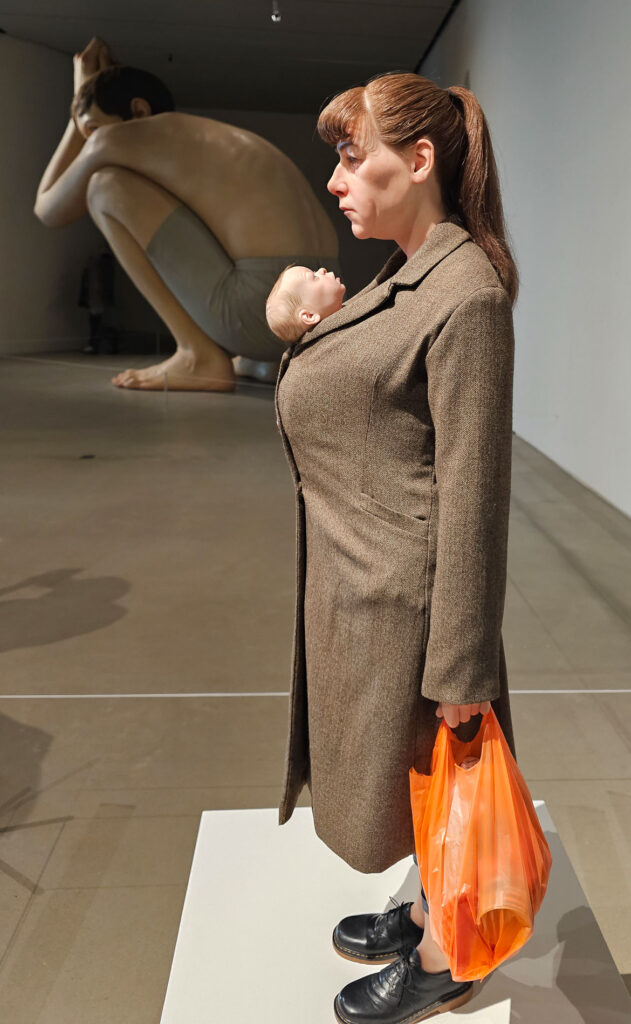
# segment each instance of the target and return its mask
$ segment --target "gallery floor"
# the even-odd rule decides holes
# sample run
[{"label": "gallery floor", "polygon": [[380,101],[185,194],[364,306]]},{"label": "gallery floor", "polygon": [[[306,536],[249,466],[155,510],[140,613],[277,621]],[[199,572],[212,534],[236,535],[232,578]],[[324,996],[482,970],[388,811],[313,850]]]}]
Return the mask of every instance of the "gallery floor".
[{"label": "gallery floor", "polygon": [[[163,1008],[203,812],[270,810],[277,806],[284,750],[295,586],[293,486],[274,419],[273,387],[243,382],[233,394],[186,394],[121,391],[110,384],[111,375],[128,364],[118,358],[62,355],[0,359],[2,555],[0,585],[0,1018],[8,1024],[157,1024]],[[544,802],[612,959],[629,988],[631,973],[631,522],[528,445],[514,436],[508,583],[504,627],[518,762],[535,798]],[[247,920],[257,912],[246,877],[232,872],[228,885],[217,879],[216,927],[237,938],[232,961],[245,1000],[251,959],[281,972],[289,952],[278,943],[265,946]],[[273,843],[291,842],[306,813],[276,831]],[[608,1020],[606,1007],[593,1006],[589,1024]],[[392,892],[386,877],[376,909],[384,909]],[[356,911],[350,900],[336,903],[337,918]],[[457,1014],[472,1017],[485,1004],[472,1001]],[[334,919],[319,936],[328,955]],[[318,941],[306,917],[309,950]],[[257,1020],[255,1000],[241,1020]]]}]

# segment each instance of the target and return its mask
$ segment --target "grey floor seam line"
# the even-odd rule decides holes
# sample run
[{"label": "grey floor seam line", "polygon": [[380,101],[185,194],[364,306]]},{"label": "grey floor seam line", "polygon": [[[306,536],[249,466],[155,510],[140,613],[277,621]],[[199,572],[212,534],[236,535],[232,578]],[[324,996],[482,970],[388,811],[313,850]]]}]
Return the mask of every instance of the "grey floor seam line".
[{"label": "grey floor seam line", "polygon": [[[130,694],[118,693],[92,694],[87,693],[69,694],[0,694],[0,700],[44,699],[145,699],[220,698],[271,697],[285,697],[290,695],[288,691],[270,692],[203,692],[181,693],[134,693]],[[578,694],[631,694],[631,689],[619,689],[597,688],[598,689],[520,690],[509,690],[509,696],[530,694],[543,695]]]},{"label": "grey floor seam line", "polygon": [[[34,357],[22,356],[13,356],[1,355],[3,359],[42,363],[48,366],[59,366],[92,370],[120,372],[120,363],[113,365],[103,363],[93,364],[84,364],[80,362],[73,362],[54,359],[43,359]],[[268,386],[275,382],[269,382],[259,381],[242,377],[237,375],[234,380],[239,387],[243,385],[252,386]],[[150,358],[160,358],[160,354],[155,354]]]}]

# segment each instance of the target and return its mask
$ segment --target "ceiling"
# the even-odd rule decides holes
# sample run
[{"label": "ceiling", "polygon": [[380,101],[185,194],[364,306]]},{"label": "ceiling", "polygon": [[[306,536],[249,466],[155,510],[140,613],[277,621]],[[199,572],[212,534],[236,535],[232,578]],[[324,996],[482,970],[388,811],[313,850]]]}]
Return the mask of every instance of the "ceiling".
[{"label": "ceiling", "polygon": [[115,61],[139,66],[161,77],[173,93],[179,108],[259,110],[316,113],[332,95],[383,71],[416,69],[457,3],[452,0],[347,0],[277,0],[282,21],[272,22],[272,0],[181,0],[177,2],[129,0],[15,0],[10,4],[0,2],[0,28],[12,36],[52,48],[72,56],[96,34],[108,43]]}]

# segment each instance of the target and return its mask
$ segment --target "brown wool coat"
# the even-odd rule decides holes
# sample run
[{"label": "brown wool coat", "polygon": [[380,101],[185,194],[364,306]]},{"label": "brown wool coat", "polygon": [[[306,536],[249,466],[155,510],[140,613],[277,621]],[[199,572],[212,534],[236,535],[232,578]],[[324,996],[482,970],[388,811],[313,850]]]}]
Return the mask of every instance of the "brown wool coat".
[{"label": "brown wool coat", "polygon": [[[277,422],[296,489],[297,579],[288,736],[279,825],[289,820],[305,783],[310,788],[315,833],[354,869],[379,873],[414,851],[408,768],[428,774],[437,727],[436,702],[467,703],[490,700],[515,757],[501,626],[505,597],[511,462],[514,343],[511,303],[490,261],[454,215],[437,225],[410,259],[398,248],[372,282],[283,353],[275,391]],[[456,730],[461,739],[473,738],[480,721],[478,716]]]}]

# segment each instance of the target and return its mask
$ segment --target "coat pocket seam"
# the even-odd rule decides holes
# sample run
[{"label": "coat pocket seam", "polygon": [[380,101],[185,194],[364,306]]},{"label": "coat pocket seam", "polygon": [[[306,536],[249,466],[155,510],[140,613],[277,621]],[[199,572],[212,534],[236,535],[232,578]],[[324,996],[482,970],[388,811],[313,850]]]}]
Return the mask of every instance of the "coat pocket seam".
[{"label": "coat pocket seam", "polygon": [[366,492],[359,491],[359,502],[362,510],[387,523],[394,526],[411,535],[423,538],[427,536],[428,528],[428,519],[424,517],[415,517],[385,505]]}]

